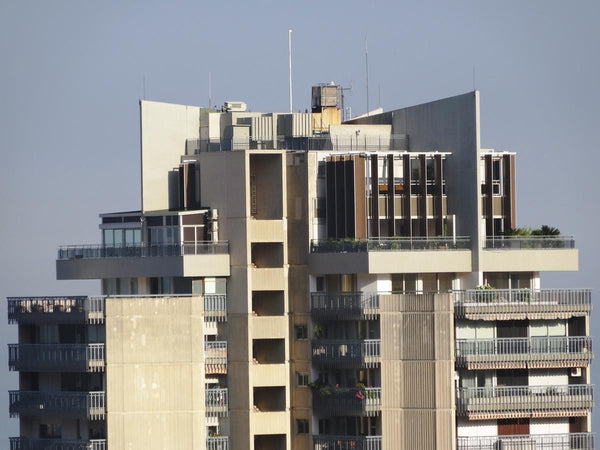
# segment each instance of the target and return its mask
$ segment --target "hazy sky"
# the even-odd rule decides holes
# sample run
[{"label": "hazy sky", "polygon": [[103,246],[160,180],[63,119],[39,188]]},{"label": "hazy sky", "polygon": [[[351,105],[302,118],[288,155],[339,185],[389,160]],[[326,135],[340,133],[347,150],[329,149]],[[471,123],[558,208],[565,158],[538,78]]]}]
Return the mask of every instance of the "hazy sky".
[{"label": "hazy sky", "polygon": [[[139,98],[145,94],[147,99],[198,105],[208,104],[208,72],[212,73],[212,101],[244,100],[252,111],[288,110],[287,29],[293,28],[294,109],[310,108],[310,85],[331,80],[353,88],[345,98],[355,115],[366,111],[364,40],[368,34],[370,103],[388,110],[467,92],[475,87],[481,91],[482,146],[517,152],[517,220],[519,226],[551,225],[576,238],[581,268],[577,273],[543,274],[542,287],[592,287],[598,297],[600,240],[598,198],[600,74],[600,1],[458,1],[447,2],[261,1],[236,2],[172,1],[0,1],[0,184],[1,212],[0,324],[0,414],[11,426],[0,426],[0,446],[6,446],[6,436],[18,434],[18,421],[8,419],[6,390],[18,387],[16,377],[7,370],[6,342],[16,342],[16,326],[6,326],[6,296],[99,293],[99,282],[56,282],[55,277],[56,247],[61,244],[99,243],[98,213],[139,208]],[[592,335],[599,335],[600,314],[592,320]]]}]

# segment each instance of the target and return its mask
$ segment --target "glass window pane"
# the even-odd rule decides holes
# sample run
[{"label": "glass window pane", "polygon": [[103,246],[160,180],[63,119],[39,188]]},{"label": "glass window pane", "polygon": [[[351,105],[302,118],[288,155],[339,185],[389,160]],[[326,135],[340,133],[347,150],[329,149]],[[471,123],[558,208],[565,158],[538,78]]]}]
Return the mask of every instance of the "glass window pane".
[{"label": "glass window pane", "polygon": [[125,245],[128,246],[132,246],[134,243],[133,234],[134,234],[132,229],[128,229],[126,230],[125,231]]},{"label": "glass window pane", "polygon": [[114,245],[114,241],[113,230],[104,230],[104,245],[112,247]]},{"label": "glass window pane", "polygon": [[114,230],[114,245],[117,247],[119,247],[123,245],[123,230],[121,229],[118,229]]},{"label": "glass window pane", "polygon": [[140,245],[141,243],[141,231],[140,229],[136,229],[134,230],[133,243],[136,245]]}]

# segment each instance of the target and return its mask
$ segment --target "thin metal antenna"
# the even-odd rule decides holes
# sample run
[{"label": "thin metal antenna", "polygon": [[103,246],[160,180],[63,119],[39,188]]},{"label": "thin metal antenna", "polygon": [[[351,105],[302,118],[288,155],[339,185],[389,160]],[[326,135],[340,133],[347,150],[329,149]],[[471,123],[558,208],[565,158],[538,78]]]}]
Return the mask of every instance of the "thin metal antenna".
[{"label": "thin metal antenna", "polygon": [[288,37],[288,52],[289,72],[289,112],[291,113],[293,112],[292,93],[292,28],[287,31],[289,32]]},{"label": "thin metal antenna", "polygon": [[208,75],[208,108],[210,109],[212,104],[211,93],[211,73],[209,70]]},{"label": "thin metal antenna", "polygon": [[368,36],[366,33],[365,38],[365,51],[366,73],[366,100],[367,111],[366,113],[368,117],[369,115],[369,82],[368,77],[369,73],[368,66]]}]

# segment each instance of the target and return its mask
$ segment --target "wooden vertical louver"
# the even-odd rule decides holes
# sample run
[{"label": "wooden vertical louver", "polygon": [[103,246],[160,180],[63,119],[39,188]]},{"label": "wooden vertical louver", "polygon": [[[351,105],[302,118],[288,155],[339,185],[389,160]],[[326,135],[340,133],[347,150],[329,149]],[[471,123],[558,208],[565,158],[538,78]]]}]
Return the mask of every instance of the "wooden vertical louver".
[{"label": "wooden vertical louver", "polygon": [[504,210],[503,214],[505,218],[505,229],[508,225],[512,229],[516,228],[515,188],[515,155],[504,155],[503,160],[503,179],[504,191],[503,206]]},{"label": "wooden vertical louver", "polygon": [[378,170],[378,155],[370,155],[371,171],[371,191],[372,213],[372,223],[370,233],[370,237],[379,237],[379,193]]},{"label": "wooden vertical louver", "polygon": [[485,155],[484,160],[485,171],[486,177],[484,190],[486,197],[485,204],[485,208],[484,215],[486,219],[486,236],[494,236],[493,209],[493,162],[492,155]]},{"label": "wooden vertical louver", "polygon": [[388,165],[388,172],[387,195],[387,209],[388,213],[387,217],[388,223],[388,236],[395,236],[395,215],[394,192],[394,155],[392,154],[387,155]]},{"label": "wooden vertical louver", "polygon": [[436,195],[434,201],[434,211],[436,234],[441,237],[444,233],[443,218],[443,162],[442,155],[435,155],[434,162],[435,182],[437,186],[437,190]]},{"label": "wooden vertical louver", "polygon": [[405,236],[413,236],[412,227],[412,216],[411,193],[411,177],[410,158],[410,154],[406,154],[402,157],[404,158],[403,164],[404,176],[404,189],[403,187],[404,195],[403,201],[404,203],[404,209],[403,207],[405,226]]},{"label": "wooden vertical louver", "polygon": [[358,239],[363,239],[367,237],[367,225],[366,196],[366,158],[362,155],[353,155],[354,163],[354,187],[355,209],[355,237]]},{"label": "wooden vertical louver", "polygon": [[428,213],[427,208],[427,173],[426,155],[419,155],[421,171],[420,183],[421,187],[421,192],[419,201],[420,207],[419,215],[421,216],[420,225],[420,235],[424,237],[428,236],[427,217]]}]

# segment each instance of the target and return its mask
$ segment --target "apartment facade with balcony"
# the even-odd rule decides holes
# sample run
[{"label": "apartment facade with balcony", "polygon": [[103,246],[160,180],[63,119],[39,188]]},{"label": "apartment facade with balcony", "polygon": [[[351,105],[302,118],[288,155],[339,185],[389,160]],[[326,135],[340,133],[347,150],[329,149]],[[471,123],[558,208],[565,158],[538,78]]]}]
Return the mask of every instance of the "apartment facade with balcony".
[{"label": "apartment facade with balcony", "polygon": [[594,448],[590,417],[594,399],[589,370],[593,356],[589,327],[592,294],[586,289],[543,289],[539,272],[578,269],[578,255],[572,238],[559,236],[509,237],[506,232],[516,227],[515,154],[480,148],[479,92],[341,122],[337,86],[315,86],[311,112],[289,114],[248,112],[238,105],[220,111],[148,101],[140,101],[142,199],[141,210],[101,215],[99,244],[60,246],[56,259],[58,279],[101,279],[102,297],[9,299],[9,321],[19,325],[19,342],[9,347],[9,367],[20,372],[20,390],[11,393],[10,414],[20,416],[22,435],[11,440],[11,448],[61,448],[193,448],[214,450],[353,449],[399,449]]}]

